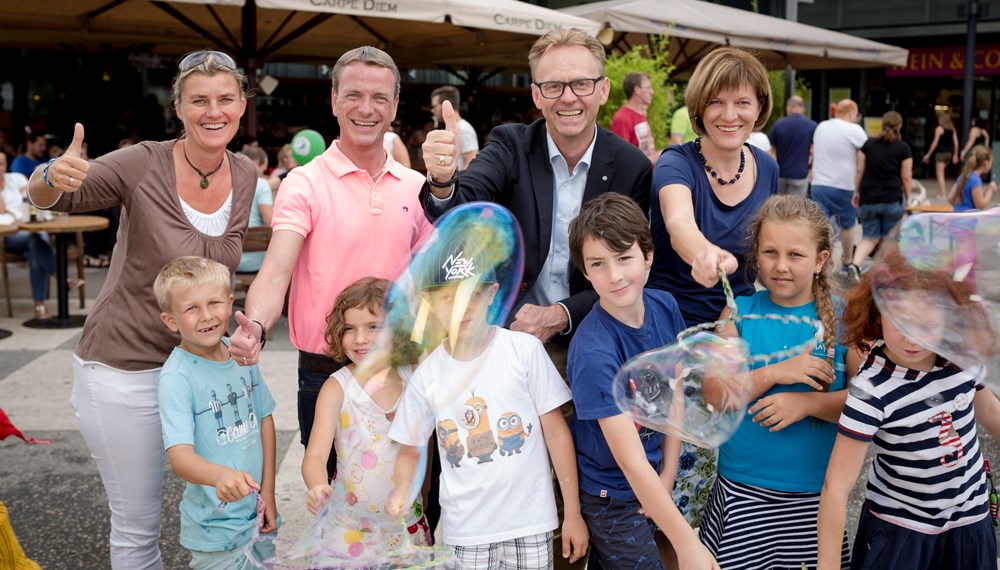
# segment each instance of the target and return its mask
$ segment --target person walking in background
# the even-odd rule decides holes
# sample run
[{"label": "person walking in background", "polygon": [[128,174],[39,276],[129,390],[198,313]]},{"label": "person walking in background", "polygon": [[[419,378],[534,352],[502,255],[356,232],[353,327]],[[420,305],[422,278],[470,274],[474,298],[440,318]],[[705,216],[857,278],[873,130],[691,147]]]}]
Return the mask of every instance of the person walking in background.
[{"label": "person walking in background", "polygon": [[443,86],[434,90],[431,95],[431,106],[435,127],[440,127],[444,125],[444,121],[442,113],[442,105],[444,101],[449,101],[458,118],[458,125],[461,142],[460,152],[457,157],[459,171],[467,169],[469,164],[478,154],[480,148],[477,133],[470,123],[461,117],[459,112],[461,103],[459,90],[452,86]]},{"label": "person walking in background", "polygon": [[813,149],[812,142],[817,123],[804,115],[805,109],[804,99],[794,94],[786,103],[786,116],[775,122],[770,131],[771,155],[777,160],[780,172],[779,179],[779,194],[793,194],[806,197],[808,192],[810,161]]},{"label": "person walking in background", "polygon": [[654,93],[649,74],[634,72],[626,75],[623,80],[623,88],[626,98],[626,103],[615,113],[609,130],[642,150],[655,163],[656,155],[654,138],[646,116],[648,108],[652,101]]},{"label": "person walking in background", "polygon": [[857,207],[851,203],[856,186],[855,176],[857,172],[858,150],[868,141],[868,136],[858,122],[859,116],[857,104],[848,98],[836,103],[835,116],[818,124],[813,136],[813,151],[811,196],[831,219],[835,228],[839,230],[842,247],[842,266],[845,270],[852,262],[854,251],[854,227],[857,221]]},{"label": "person walking in background", "polygon": [[964,160],[972,147],[981,145],[990,148],[990,137],[988,127],[988,121],[981,119],[973,119],[970,126],[970,130],[967,137],[966,144],[963,148],[960,154],[960,159]]},{"label": "person walking in background", "polygon": [[859,281],[862,264],[880,242],[887,236],[905,214],[905,206],[912,191],[912,153],[908,144],[900,139],[902,116],[893,110],[882,116],[882,131],[878,138],[869,139],[858,154],[857,162],[856,189],[852,197],[852,206],[857,208],[862,226],[862,239],[854,253],[851,264],[847,266],[848,276],[855,282]]},{"label": "person walking in background", "polygon": [[930,146],[922,159],[924,164],[928,164],[933,156],[935,168],[935,175],[938,185],[940,197],[947,200],[947,190],[945,172],[948,164],[959,164],[959,140],[950,116],[947,112],[943,112],[938,115],[938,123],[934,130],[934,137]]},{"label": "person walking in background", "polygon": [[85,132],[82,124],[76,124],[73,140],[62,157],[34,172],[29,183],[29,196],[35,205],[60,211],[83,212],[123,204],[126,216],[105,283],[87,319],[74,359],[73,404],[84,440],[97,463],[109,502],[111,517],[111,563],[113,570],[161,569],[162,561],[158,545],[165,454],[157,400],[157,380],[162,366],[179,339],[161,323],[152,284],[159,270],[168,262],[183,255],[198,255],[222,262],[233,272],[238,265],[257,177],[252,161],[225,150],[236,134],[246,106],[246,79],[230,56],[219,51],[197,51],[182,58],[173,85],[174,109],[184,128],[180,139],[135,144],[86,162],[80,155]]}]

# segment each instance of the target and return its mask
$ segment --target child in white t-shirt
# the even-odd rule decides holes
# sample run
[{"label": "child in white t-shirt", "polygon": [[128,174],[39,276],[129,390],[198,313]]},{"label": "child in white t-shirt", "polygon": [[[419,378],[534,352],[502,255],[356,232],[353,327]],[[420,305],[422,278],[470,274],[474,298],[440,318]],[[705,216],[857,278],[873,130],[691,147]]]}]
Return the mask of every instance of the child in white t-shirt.
[{"label": "child in white t-shirt", "polygon": [[[558,525],[549,458],[556,471],[564,501],[562,555],[573,563],[587,552],[587,530],[580,513],[577,474],[572,439],[560,407],[572,396],[537,338],[487,324],[487,314],[499,288],[485,248],[469,239],[438,242],[426,254],[421,296],[430,304],[431,312],[451,333],[418,367],[404,393],[388,436],[402,445],[395,467],[395,490],[387,503],[387,512],[401,514],[409,503],[420,458],[420,448],[435,431],[443,466],[440,485],[441,527],[444,544],[454,549],[457,568],[486,568],[490,560],[510,568],[552,568],[552,532]],[[460,316],[452,313],[467,302]]]}]

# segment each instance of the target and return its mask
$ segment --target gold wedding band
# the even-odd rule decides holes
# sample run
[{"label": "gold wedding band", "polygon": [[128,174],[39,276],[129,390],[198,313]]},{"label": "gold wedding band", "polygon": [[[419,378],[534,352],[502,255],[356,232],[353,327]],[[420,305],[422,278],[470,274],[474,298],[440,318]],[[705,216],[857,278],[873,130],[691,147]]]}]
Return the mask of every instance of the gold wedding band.
[{"label": "gold wedding band", "polygon": [[441,154],[439,154],[438,157],[438,161],[439,165],[444,165],[445,163],[445,155]]}]

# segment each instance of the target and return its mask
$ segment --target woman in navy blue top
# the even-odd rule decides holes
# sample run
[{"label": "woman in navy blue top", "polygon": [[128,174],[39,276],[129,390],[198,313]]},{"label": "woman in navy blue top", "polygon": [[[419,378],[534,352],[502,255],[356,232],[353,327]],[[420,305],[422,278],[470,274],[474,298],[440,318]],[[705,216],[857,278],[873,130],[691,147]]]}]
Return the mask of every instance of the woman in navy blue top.
[{"label": "woman in navy blue top", "polygon": [[748,136],[767,122],[772,107],[771,92],[765,68],[752,54],[737,48],[726,47],[714,50],[699,63],[690,80],[685,96],[694,129],[701,137],[692,142],[667,148],[657,162],[654,173],[650,216],[655,255],[648,286],[669,291],[677,300],[687,326],[717,320],[724,306],[725,296],[716,271],[719,266],[728,274],[736,296],[752,293],[755,272],[748,273],[740,263],[746,248],[745,231],[747,225],[767,198],[778,191],[778,165],[768,154],[746,144]]}]

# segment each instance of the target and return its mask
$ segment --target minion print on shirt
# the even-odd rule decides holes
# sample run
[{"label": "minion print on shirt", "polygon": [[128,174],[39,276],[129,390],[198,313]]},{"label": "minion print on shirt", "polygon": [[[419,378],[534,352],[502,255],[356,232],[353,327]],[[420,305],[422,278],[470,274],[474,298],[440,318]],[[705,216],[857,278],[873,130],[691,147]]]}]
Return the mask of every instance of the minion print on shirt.
[{"label": "minion print on shirt", "polygon": [[461,420],[462,426],[468,430],[466,445],[468,450],[467,457],[472,458],[477,458],[480,464],[494,461],[491,456],[498,446],[489,422],[488,407],[484,399],[474,395],[465,402],[465,408]]},{"label": "minion print on shirt", "polygon": [[520,454],[525,441],[531,433],[532,428],[531,424],[524,426],[521,416],[514,412],[505,412],[498,421],[497,425],[500,444],[499,452],[501,456],[510,456],[516,453]]}]

